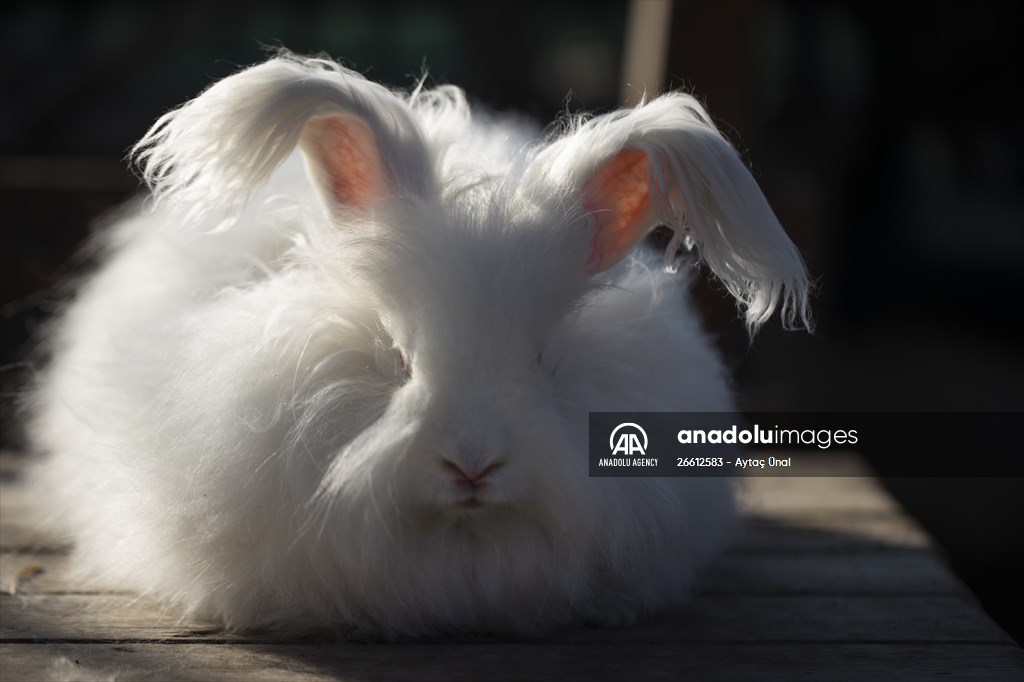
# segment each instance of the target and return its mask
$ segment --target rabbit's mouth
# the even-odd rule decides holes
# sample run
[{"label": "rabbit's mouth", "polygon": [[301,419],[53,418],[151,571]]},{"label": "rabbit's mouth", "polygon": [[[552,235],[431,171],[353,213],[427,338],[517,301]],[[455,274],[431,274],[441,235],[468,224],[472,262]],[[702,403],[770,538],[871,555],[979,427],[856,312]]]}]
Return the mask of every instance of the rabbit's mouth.
[{"label": "rabbit's mouth", "polygon": [[478,485],[469,490],[464,486],[456,484],[454,493],[441,500],[442,505],[456,512],[481,510],[486,507],[496,507],[496,502],[493,498],[491,485]]},{"label": "rabbit's mouth", "polygon": [[499,510],[508,510],[510,500],[490,483],[470,489],[460,486],[449,487],[440,497],[437,501],[438,506],[446,516],[472,518],[481,515],[488,515]]}]

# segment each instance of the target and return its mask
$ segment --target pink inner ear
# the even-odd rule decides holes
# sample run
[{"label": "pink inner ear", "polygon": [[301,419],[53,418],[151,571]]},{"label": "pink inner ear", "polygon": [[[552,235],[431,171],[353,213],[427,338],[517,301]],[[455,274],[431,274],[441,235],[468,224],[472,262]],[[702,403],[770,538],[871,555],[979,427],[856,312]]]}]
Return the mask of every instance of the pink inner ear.
[{"label": "pink inner ear", "polygon": [[602,165],[584,188],[586,210],[592,214],[596,222],[596,229],[591,242],[591,251],[587,263],[589,271],[593,274],[603,271],[618,262],[646,233],[651,226],[646,220],[650,209],[648,155],[642,151],[626,149],[620,152]]},{"label": "pink inner ear", "polygon": [[360,120],[345,115],[335,115],[314,118],[307,122],[303,135],[303,149],[313,163],[316,171],[333,201],[342,206],[350,206],[365,210],[376,200],[387,193],[387,175],[376,138],[370,128]]}]

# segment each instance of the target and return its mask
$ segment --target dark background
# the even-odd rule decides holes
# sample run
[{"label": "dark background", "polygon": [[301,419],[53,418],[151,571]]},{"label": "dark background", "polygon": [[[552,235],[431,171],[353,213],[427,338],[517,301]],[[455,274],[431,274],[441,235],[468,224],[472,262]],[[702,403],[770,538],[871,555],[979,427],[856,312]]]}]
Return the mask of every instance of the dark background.
[{"label": "dark background", "polygon": [[[1021,100],[1020,32],[1013,3],[940,3],[678,2],[673,11],[667,64],[672,86],[695,91],[744,156],[817,280],[815,336],[782,331],[775,322],[750,344],[723,290],[702,282],[696,292],[735,376],[742,406],[759,411],[914,411],[959,412],[1024,410],[1024,368],[1017,329],[1024,257],[1024,113]],[[283,45],[299,53],[325,52],[381,82],[409,88],[427,65],[433,82],[453,82],[486,107],[520,112],[546,124],[567,108],[603,111],[618,106],[627,4],[593,1],[578,3],[267,2],[207,3],[48,2],[7,5],[0,34],[0,263],[3,441],[8,449],[24,447],[12,406],[40,359],[32,354],[33,336],[61,297],[53,285],[86,265],[72,257],[96,218],[139,190],[122,158],[158,115],[225,75],[264,58],[263,45]],[[887,485],[940,541],[954,566],[1000,623],[1021,642],[1021,560],[1022,478],[971,478],[971,461],[984,452],[936,453],[935,457],[963,456],[964,478],[888,478]],[[886,461],[872,461],[885,474]]]}]

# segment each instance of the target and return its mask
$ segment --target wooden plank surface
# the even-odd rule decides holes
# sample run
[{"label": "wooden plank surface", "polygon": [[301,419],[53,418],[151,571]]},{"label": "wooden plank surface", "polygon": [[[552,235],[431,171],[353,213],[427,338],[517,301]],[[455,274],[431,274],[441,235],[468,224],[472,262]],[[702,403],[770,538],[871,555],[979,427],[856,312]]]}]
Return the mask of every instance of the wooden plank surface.
[{"label": "wooden plank surface", "polygon": [[[24,482],[24,459],[0,458],[0,676],[7,680],[367,680],[694,679],[700,680],[887,679],[1021,680],[1024,676],[1024,653],[981,609],[971,594],[947,568],[927,534],[897,506],[854,455],[819,461],[824,477],[747,479],[740,498],[748,521],[734,545],[708,570],[694,599],[687,607],[653,615],[631,629],[571,629],[534,640],[467,638],[399,644],[364,644],[342,641],[302,641],[228,634],[206,623],[183,620],[129,593],[97,593],[74,578],[65,544],[33,523]],[[8,594],[13,577],[21,574],[16,595]]]},{"label": "wooden plank surface", "polygon": [[5,664],[5,680],[123,680],[239,682],[324,682],[328,680],[451,682],[558,680],[693,680],[697,682],[784,680],[890,680],[1019,681],[1019,666],[1024,665],[1019,647],[939,643],[935,645],[817,644],[784,647],[760,644],[713,643],[603,647],[585,645],[529,644],[309,645],[244,644],[238,645],[133,643],[123,644],[0,644],[0,658]]},{"label": "wooden plank surface", "polygon": [[[600,644],[666,643],[713,641],[748,642],[907,642],[924,643],[937,640],[967,643],[1010,644],[1013,640],[996,628],[971,597],[959,596],[877,596],[727,595],[697,598],[684,608],[654,615],[627,629],[574,629],[546,634],[543,641]],[[201,622],[180,619],[175,614],[163,612],[131,595],[4,595],[3,600],[4,621],[0,628],[0,641],[164,641],[183,637],[191,641],[246,641],[248,637],[221,632]],[[283,639],[274,636],[270,641],[281,643]]]}]

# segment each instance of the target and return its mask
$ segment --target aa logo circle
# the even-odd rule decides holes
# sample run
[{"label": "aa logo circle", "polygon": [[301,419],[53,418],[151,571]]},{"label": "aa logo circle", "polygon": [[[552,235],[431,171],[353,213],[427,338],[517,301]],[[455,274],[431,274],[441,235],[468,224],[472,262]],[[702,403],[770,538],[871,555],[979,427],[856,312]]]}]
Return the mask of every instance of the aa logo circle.
[{"label": "aa logo circle", "polygon": [[634,423],[622,423],[611,432],[609,443],[612,455],[620,454],[628,456],[639,455],[645,455],[648,444],[648,437],[643,428]]}]

